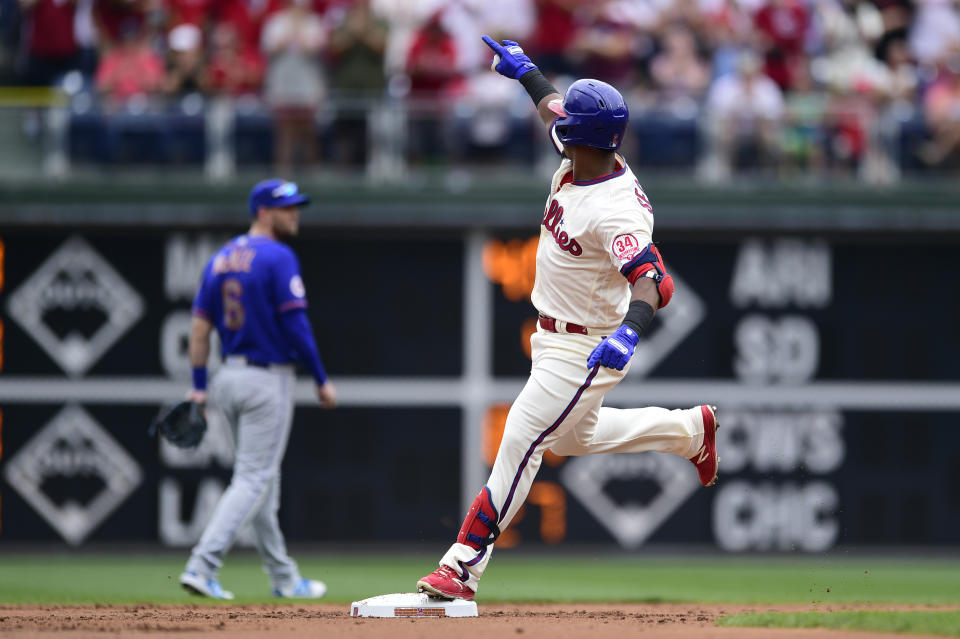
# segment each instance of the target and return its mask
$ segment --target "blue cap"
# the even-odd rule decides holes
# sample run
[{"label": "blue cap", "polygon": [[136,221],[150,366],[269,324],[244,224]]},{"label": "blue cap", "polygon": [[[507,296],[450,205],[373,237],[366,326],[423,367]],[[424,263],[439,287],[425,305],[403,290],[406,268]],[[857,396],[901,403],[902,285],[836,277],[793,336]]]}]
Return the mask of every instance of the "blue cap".
[{"label": "blue cap", "polygon": [[249,209],[252,216],[256,215],[259,207],[283,207],[310,204],[310,198],[304,194],[299,192],[297,184],[281,179],[274,178],[262,181],[256,184],[252,189],[249,196]]}]

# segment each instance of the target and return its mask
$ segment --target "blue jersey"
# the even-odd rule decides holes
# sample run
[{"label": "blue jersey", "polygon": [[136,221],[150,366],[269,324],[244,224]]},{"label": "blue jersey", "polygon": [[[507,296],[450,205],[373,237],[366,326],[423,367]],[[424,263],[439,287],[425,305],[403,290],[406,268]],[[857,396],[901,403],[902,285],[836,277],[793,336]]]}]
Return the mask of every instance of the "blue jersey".
[{"label": "blue jersey", "polygon": [[194,301],[193,313],[210,321],[216,327],[221,339],[223,357],[230,355],[243,355],[252,361],[264,363],[289,363],[295,360],[295,351],[281,326],[281,314],[306,308],[307,303],[297,257],[287,245],[266,237],[242,235],[230,241],[213,256],[206,266]]}]

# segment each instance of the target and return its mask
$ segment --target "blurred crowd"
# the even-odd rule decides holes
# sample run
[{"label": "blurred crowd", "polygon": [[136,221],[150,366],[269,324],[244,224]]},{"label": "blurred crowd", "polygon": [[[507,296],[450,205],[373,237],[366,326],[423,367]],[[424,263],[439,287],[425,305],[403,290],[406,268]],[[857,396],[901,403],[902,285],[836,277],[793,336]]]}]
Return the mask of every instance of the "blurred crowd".
[{"label": "blurred crowd", "polygon": [[451,111],[470,123],[462,133],[481,146],[501,144],[511,135],[510,117],[529,112],[521,89],[486,71],[491,56],[478,35],[517,39],[538,65],[561,88],[576,77],[592,77],[612,83],[626,95],[635,119],[647,116],[694,122],[702,145],[699,167],[704,177],[721,179],[738,166],[775,166],[779,171],[867,167],[889,172],[903,122],[921,122],[924,134],[911,153],[925,166],[950,168],[960,164],[960,11],[956,0],[13,0],[0,0],[0,74],[4,84],[47,85],[78,79],[108,103],[189,95],[251,97],[263,103],[275,117],[278,162],[288,163],[295,154],[309,162],[314,160],[318,108],[327,101],[346,99],[403,100],[437,113],[414,138],[445,130]]}]

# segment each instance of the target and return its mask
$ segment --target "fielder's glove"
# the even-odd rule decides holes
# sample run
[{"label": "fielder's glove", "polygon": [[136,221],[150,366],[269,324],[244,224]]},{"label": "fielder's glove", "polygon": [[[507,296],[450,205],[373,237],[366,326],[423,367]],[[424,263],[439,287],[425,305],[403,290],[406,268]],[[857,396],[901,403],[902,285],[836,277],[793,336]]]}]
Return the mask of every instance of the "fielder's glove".
[{"label": "fielder's glove", "polygon": [[639,335],[630,327],[621,325],[613,334],[605,338],[591,353],[587,361],[587,367],[592,368],[599,363],[600,365],[618,370],[622,370],[631,358],[639,341]]},{"label": "fielder's glove", "polygon": [[538,68],[523,51],[516,41],[508,40],[503,40],[502,45],[485,34],[482,39],[496,54],[492,68],[505,77],[519,80],[525,73]]},{"label": "fielder's glove", "polygon": [[193,448],[199,445],[203,438],[207,427],[202,405],[189,401],[182,401],[165,412],[161,412],[152,422],[149,431],[150,436],[154,436],[158,433],[179,448]]}]

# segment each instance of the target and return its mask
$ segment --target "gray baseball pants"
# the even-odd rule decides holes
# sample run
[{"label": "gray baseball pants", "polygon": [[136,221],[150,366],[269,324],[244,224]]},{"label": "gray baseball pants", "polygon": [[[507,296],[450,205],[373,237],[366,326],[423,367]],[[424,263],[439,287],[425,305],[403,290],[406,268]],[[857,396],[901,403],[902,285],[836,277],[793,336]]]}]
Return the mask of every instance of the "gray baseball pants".
[{"label": "gray baseball pants", "polygon": [[211,401],[224,415],[232,430],[236,447],[236,454],[231,482],[219,501],[201,539],[193,549],[185,570],[215,578],[242,525],[250,521],[254,530],[257,548],[274,588],[290,587],[300,580],[297,564],[288,556],[277,516],[280,496],[280,470],[288,440],[293,416],[295,376],[293,366],[273,366],[268,369],[249,366],[241,362],[227,361],[211,384]]}]

